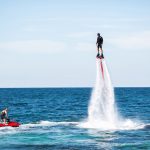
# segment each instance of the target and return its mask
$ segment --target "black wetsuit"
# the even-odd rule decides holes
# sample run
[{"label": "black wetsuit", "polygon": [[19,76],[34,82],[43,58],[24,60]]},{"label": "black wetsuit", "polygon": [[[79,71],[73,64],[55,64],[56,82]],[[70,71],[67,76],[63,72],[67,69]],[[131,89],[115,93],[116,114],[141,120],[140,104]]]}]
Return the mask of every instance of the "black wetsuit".
[{"label": "black wetsuit", "polygon": [[3,112],[1,114],[1,119],[6,119],[6,114],[7,113]]},{"label": "black wetsuit", "polygon": [[97,37],[97,42],[96,42],[98,50],[100,48],[102,48],[103,40],[104,39],[100,36]]}]

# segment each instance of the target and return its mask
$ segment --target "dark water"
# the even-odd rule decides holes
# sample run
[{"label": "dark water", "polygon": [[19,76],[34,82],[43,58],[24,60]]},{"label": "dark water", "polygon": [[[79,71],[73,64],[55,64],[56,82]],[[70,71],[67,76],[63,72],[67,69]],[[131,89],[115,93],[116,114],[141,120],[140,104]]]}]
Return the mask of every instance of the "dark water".
[{"label": "dark water", "polygon": [[76,150],[80,149],[95,150],[99,149],[102,150],[135,150],[137,149],[142,150],[146,150],[150,149],[150,88],[116,88],[115,91],[116,102],[118,109],[120,113],[124,118],[128,118],[137,121],[137,120],[144,124],[141,128],[132,129],[130,130],[102,131],[97,129],[88,129],[82,128],[78,126],[83,120],[87,118],[87,112],[88,104],[90,97],[92,89],[90,88],[24,88],[18,89],[0,89],[0,109],[7,107],[9,108],[9,117],[13,120],[20,122],[22,125],[18,128],[14,128],[8,127],[4,128],[0,128],[0,149],[20,149],[27,150],[42,149],[40,150],[55,149],[61,150],[65,149]]}]

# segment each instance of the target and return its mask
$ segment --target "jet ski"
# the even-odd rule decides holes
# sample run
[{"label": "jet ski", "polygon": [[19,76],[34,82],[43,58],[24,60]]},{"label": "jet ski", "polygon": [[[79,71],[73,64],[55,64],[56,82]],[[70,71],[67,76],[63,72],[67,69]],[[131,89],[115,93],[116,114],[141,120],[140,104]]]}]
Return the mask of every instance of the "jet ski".
[{"label": "jet ski", "polygon": [[6,125],[5,123],[0,123],[0,127],[19,127],[20,125],[20,123],[12,121],[11,122],[8,118]]}]

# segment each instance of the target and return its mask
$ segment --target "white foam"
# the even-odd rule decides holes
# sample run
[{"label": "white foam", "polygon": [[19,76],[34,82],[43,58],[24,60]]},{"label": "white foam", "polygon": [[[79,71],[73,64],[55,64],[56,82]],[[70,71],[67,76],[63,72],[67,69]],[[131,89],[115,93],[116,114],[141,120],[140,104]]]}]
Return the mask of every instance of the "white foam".
[{"label": "white foam", "polygon": [[[26,132],[36,132],[40,133],[39,132],[43,133],[44,132],[48,132],[49,130],[51,128],[47,128],[49,129],[47,130],[44,129],[43,131],[43,127],[51,127],[56,126],[54,127],[61,126],[75,126],[79,123],[77,122],[60,122],[44,121],[38,121],[40,122],[32,123],[22,124],[18,127],[17,128],[13,127],[0,127],[0,135],[15,134]],[[57,130],[57,132],[61,130],[57,129],[55,129],[55,133]]]},{"label": "white foam", "polygon": [[[87,121],[83,122],[79,125],[80,127],[89,128],[95,128],[103,130],[117,130],[117,129],[121,130],[125,130],[136,129],[141,128],[141,124],[138,123],[129,119],[123,119],[119,114],[117,110],[117,108],[115,104],[114,92],[109,74],[107,67],[107,66],[104,59],[100,60],[101,59],[97,59],[96,64],[97,68],[96,83],[94,88],[92,94],[88,109],[88,117]],[[103,66],[104,79],[103,77],[101,67],[101,62]]]},{"label": "white foam", "polygon": [[117,124],[115,126],[110,124],[107,123],[109,122],[94,122],[92,123],[88,121],[88,120],[84,122],[80,122],[77,126],[81,128],[93,129],[97,129],[102,131],[107,130],[111,131],[116,130],[114,131],[119,130],[135,130],[144,129],[147,125],[148,124],[141,123],[138,121],[134,121],[130,119],[125,119],[127,120],[121,121]]},{"label": "white foam", "polygon": [[66,125],[75,125],[78,123],[76,122],[58,122],[44,121],[40,121],[36,123],[30,123],[21,125],[20,127],[26,128],[35,127],[39,127],[42,126],[40,127],[49,126],[53,126]]},{"label": "white foam", "polygon": [[[64,126],[68,127],[72,126],[82,128],[104,130],[110,130],[108,131],[117,130],[136,130],[145,128],[145,127],[150,125],[148,124],[143,124],[137,121],[133,121],[129,119],[127,119],[122,122],[120,121],[121,124],[117,124],[119,125],[116,127],[108,125],[108,123],[106,122],[100,125],[98,121],[96,125],[95,121],[93,124],[87,121],[81,122],[56,122],[46,121],[42,121],[35,123],[33,123],[23,124],[16,128],[12,127],[0,127],[0,136],[2,135],[15,134],[27,132],[32,133],[30,132],[34,133],[39,132],[37,133],[49,132],[51,128],[52,127],[56,127],[55,129],[53,128],[51,129],[54,130],[56,132],[64,132],[61,129],[57,128],[59,126]],[[46,130],[44,129],[43,131],[43,127],[44,127],[48,128]]]}]

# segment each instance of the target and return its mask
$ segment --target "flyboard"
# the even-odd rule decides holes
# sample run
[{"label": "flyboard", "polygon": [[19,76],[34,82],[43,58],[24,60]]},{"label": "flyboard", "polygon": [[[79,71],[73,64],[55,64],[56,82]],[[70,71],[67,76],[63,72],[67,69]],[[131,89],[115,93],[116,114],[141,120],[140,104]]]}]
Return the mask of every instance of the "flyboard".
[{"label": "flyboard", "polygon": [[103,62],[104,57],[102,56],[96,56],[97,59],[100,59],[100,66],[102,74],[103,79],[104,81],[104,75]]}]

